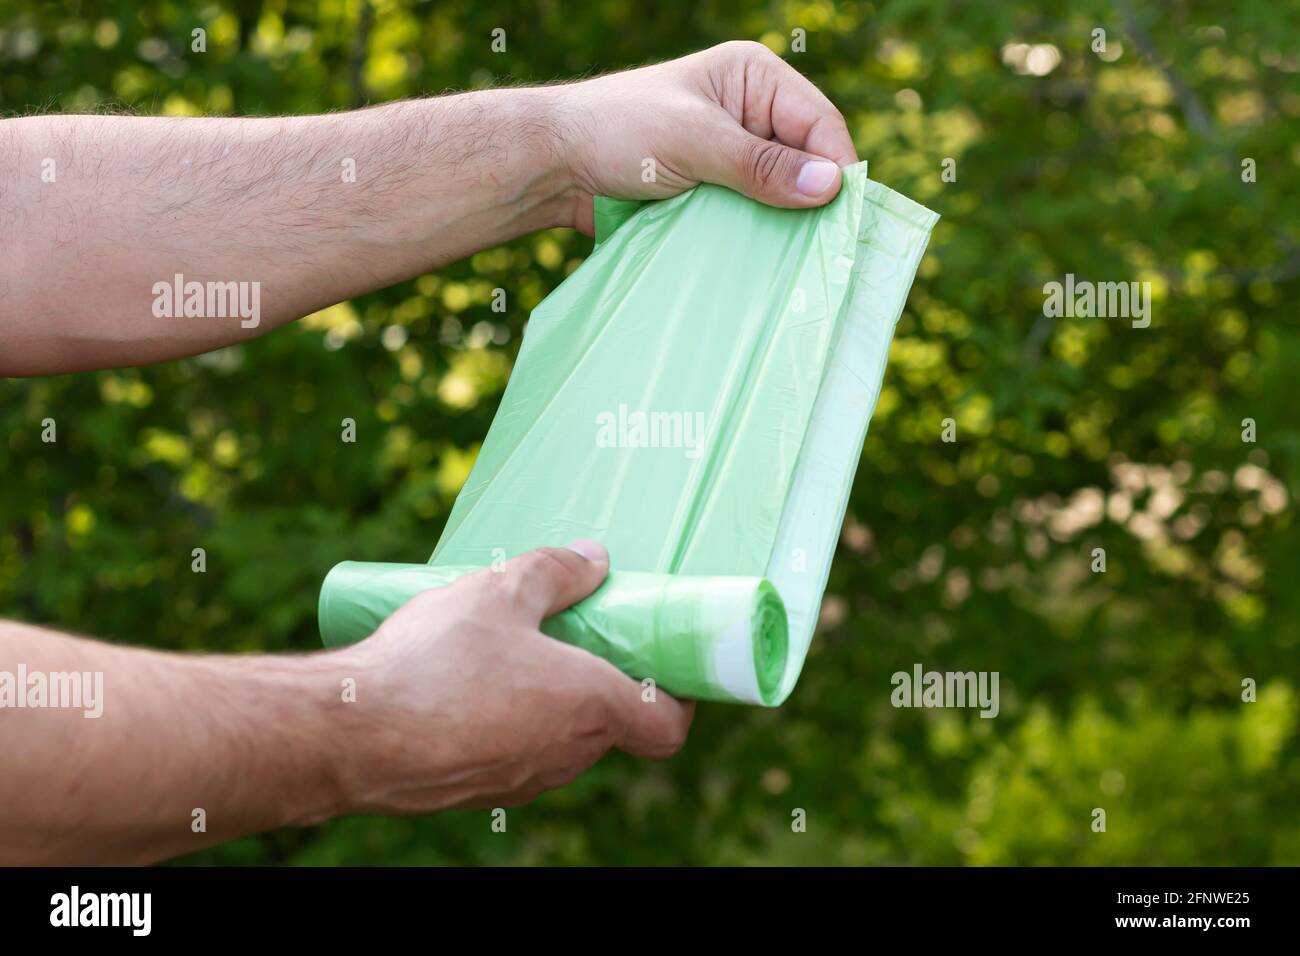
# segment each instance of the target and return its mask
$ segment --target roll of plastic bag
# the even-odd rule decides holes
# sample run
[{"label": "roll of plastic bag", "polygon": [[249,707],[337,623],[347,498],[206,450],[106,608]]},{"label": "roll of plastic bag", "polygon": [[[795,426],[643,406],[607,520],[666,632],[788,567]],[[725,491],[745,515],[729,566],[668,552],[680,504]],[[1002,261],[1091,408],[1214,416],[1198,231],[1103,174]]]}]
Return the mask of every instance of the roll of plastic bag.
[{"label": "roll of plastic bag", "polygon": [[[844,169],[841,192],[827,206],[799,211],[770,208],[717,185],[704,184],[670,199],[643,203],[596,200],[597,245],[585,262],[534,310],[499,409],[429,562],[435,567],[489,566],[497,557],[593,537],[609,549],[613,571],[702,578],[722,576],[771,581],[786,609],[789,648],[775,695],[748,696],[719,683],[698,697],[778,704],[791,694],[809,649],[867,428],[879,395],[892,336],[937,215],[867,177],[865,162]],[[657,612],[648,605],[636,614],[641,626]],[[682,635],[682,643],[709,639]]]},{"label": "roll of plastic bag", "polygon": [[[783,603],[771,583],[757,578],[717,576],[709,577],[614,571],[591,596],[541,623],[543,633],[605,658],[633,679],[651,678],[668,692],[681,697],[773,704],[785,670],[788,647],[787,619]],[[332,568],[321,589],[319,616],[322,639],[326,646],[348,645],[369,636],[391,612],[422,591],[445,586],[477,568],[464,566],[344,562]]]}]

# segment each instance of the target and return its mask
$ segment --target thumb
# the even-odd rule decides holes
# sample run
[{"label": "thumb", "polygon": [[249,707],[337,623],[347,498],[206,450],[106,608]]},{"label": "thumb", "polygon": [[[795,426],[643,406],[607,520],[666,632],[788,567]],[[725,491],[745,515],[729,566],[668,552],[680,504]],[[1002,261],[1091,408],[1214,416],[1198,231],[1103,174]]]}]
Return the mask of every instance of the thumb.
[{"label": "thumb", "polygon": [[501,570],[510,582],[508,599],[516,612],[535,626],[543,619],[557,613],[589,595],[604,581],[609,569],[608,553],[598,541],[582,539],[570,543],[566,548],[542,548],[527,552],[505,563]]},{"label": "thumb", "polygon": [[841,170],[835,162],[773,141],[762,139],[737,125],[714,147],[703,152],[700,168],[689,172],[693,177],[720,184],[770,205],[785,208],[805,208],[823,205],[838,193],[841,183]]}]

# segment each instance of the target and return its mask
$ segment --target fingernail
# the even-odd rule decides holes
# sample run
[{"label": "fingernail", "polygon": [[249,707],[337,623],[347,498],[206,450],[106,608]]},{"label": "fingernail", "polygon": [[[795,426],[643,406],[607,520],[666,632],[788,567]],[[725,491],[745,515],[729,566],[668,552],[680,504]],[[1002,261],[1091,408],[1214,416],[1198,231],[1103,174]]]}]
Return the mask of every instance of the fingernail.
[{"label": "fingernail", "polygon": [[796,183],[797,191],[806,196],[818,196],[825,192],[834,181],[838,171],[836,164],[825,160],[810,160],[800,169]]},{"label": "fingernail", "polygon": [[608,552],[600,542],[590,539],[577,539],[567,545],[568,549],[595,563],[606,563],[608,559]]}]

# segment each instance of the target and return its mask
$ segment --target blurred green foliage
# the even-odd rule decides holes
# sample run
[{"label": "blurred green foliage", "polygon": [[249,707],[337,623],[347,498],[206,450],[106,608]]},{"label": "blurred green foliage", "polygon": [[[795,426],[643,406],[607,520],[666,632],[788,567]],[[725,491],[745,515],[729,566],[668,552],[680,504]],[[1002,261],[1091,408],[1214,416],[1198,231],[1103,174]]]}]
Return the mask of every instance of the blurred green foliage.
[{"label": "blurred green foliage", "polygon": [[[479,811],[398,820],[358,818],[231,843],[191,858],[200,863],[759,863],[1300,864],[1297,492],[1300,252],[1300,23],[1287,5],[1268,2],[1124,4],[706,0],[647,8],[620,0],[504,4],[479,0],[234,0],[189,5],[163,0],[0,2],[0,109],[244,115],[320,111],[444,90],[560,79],[676,56],[729,38],[760,38],[820,85],[843,110],[872,176],[943,214],[901,322],[884,391],[866,446],[814,648],[794,698],[779,711],[703,706],[685,753],[664,766],[613,756],[569,787],[512,812],[504,835]],[[335,307],[247,346],[157,367],[0,384],[0,614],[158,647],[235,651],[314,648],[317,585],[337,559],[423,560],[492,419],[528,310],[582,261],[590,241],[555,231]],[[914,665],[1000,672],[1001,714],[891,708],[889,675]],[[1070,273],[1100,281],[1152,281],[1155,299],[1150,329],[1116,319],[1044,319],[1042,284]],[[508,316],[490,311],[495,286],[511,290]],[[359,444],[338,441],[341,418],[357,419]],[[58,420],[58,444],[40,442],[43,418]],[[190,573],[193,547],[207,549],[207,574]],[[956,419],[958,442],[940,442],[941,421]],[[207,30],[207,52],[191,53],[191,30]],[[1242,703],[1242,679],[1258,682],[1258,702]],[[507,52],[490,52],[496,27],[507,30]],[[1106,549],[1106,573],[1091,571],[1093,548]],[[807,833],[791,832],[794,809],[807,811]],[[1091,831],[1095,807],[1107,810],[1107,832]],[[1254,159],[1258,182],[1241,181],[1244,158]],[[1257,442],[1242,442],[1244,418],[1256,421]],[[791,50],[794,29],[806,30],[806,52]],[[1092,50],[1094,29],[1106,30],[1106,53]]]}]

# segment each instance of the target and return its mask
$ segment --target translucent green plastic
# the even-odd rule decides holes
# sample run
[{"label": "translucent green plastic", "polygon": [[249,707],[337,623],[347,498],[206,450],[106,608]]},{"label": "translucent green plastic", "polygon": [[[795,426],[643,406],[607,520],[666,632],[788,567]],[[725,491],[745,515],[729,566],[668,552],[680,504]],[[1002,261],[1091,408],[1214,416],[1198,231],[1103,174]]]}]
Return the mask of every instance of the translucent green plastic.
[{"label": "translucent green plastic", "polygon": [[[548,632],[605,656],[629,674],[691,697],[773,705],[792,691],[810,644],[867,426],[877,401],[892,334],[937,215],[868,178],[864,163],[845,169],[843,188],[834,201],[816,210],[774,210],[716,185],[703,185],[671,199],[643,204],[597,200],[597,246],[584,264],[534,310],[502,403],[429,563],[435,569],[489,566],[501,557],[586,536],[602,541],[611,553],[611,580],[573,612],[600,625],[585,628],[548,622]],[[335,569],[321,590],[321,629],[330,642],[362,639],[405,592],[378,575],[368,584],[348,573],[346,592]],[[736,621],[748,620],[747,651],[772,642],[765,615],[738,611],[766,606],[764,581],[779,594],[788,628],[777,681],[763,675],[776,654],[735,651]],[[658,576],[653,588],[624,572]],[[711,579],[746,579],[738,591]],[[368,608],[360,618],[347,609],[354,602]],[[708,661],[692,671],[681,660]]]}]

